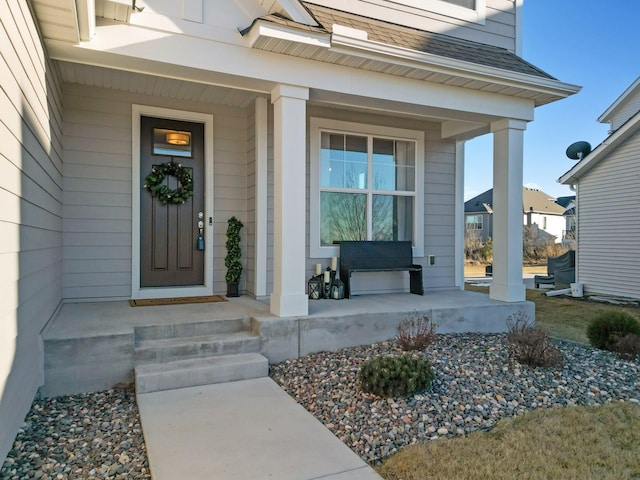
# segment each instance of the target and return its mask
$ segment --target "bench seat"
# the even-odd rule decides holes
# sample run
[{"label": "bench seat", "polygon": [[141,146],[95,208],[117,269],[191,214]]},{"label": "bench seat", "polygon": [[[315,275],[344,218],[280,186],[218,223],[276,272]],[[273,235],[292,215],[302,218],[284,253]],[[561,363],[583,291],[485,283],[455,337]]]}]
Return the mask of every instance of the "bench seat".
[{"label": "bench seat", "polygon": [[423,295],[424,293],[422,278],[422,266],[413,263],[412,250],[412,245],[410,241],[340,241],[340,278],[345,286],[345,298],[350,298],[351,293],[350,282],[351,272],[381,272],[408,271],[410,275],[410,292],[414,294]]}]

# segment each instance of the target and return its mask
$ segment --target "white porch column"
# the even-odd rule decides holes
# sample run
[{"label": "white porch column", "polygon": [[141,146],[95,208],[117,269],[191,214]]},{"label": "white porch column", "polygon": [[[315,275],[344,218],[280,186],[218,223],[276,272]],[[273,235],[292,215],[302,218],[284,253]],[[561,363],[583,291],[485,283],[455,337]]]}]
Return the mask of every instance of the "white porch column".
[{"label": "white porch column", "polygon": [[305,293],[306,187],[306,104],[309,97],[308,89],[294,86],[280,84],[271,91],[271,100],[274,106],[274,279],[273,292],[270,298],[270,312],[281,317],[308,315],[308,299]]},{"label": "white porch column", "polygon": [[506,119],[491,124],[491,130],[494,136],[493,187],[493,278],[490,290],[490,298],[507,302],[524,301],[526,291],[522,279],[523,181],[523,139],[526,122]]}]

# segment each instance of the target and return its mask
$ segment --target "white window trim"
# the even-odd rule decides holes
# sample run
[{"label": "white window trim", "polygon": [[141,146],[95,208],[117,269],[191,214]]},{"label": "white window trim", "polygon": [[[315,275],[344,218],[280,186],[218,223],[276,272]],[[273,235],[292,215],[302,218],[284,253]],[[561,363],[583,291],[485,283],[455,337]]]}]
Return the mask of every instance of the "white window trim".
[{"label": "white window trim", "polygon": [[413,257],[424,257],[424,188],[425,136],[423,131],[419,131],[364,124],[313,117],[310,117],[310,258],[330,258],[334,256],[339,256],[339,246],[320,246],[320,142],[321,132],[325,130],[353,135],[370,135],[416,142],[416,180],[414,222]]},{"label": "white window trim", "polygon": [[400,1],[397,0],[388,2],[407,7],[411,7],[426,12],[432,12],[458,19],[472,22],[484,25],[486,21],[486,0],[476,0],[475,5],[475,9],[471,9],[452,4],[441,0],[404,0]]}]

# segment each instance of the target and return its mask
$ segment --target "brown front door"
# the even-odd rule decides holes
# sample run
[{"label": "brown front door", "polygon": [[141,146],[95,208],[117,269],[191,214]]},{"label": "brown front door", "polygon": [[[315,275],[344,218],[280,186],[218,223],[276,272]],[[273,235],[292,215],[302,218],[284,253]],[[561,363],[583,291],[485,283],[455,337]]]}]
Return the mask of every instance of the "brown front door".
[{"label": "brown front door", "polygon": [[[140,264],[140,287],[160,287],[204,285],[204,245],[198,239],[200,232],[198,221],[204,222],[204,124],[142,116],[141,120],[140,141]],[[171,161],[186,169],[193,180],[193,195],[181,204],[173,204],[171,199],[165,204],[157,197],[144,188],[145,180],[155,166],[157,170],[163,170]],[[167,174],[162,183],[174,192],[180,185],[178,176]]]}]

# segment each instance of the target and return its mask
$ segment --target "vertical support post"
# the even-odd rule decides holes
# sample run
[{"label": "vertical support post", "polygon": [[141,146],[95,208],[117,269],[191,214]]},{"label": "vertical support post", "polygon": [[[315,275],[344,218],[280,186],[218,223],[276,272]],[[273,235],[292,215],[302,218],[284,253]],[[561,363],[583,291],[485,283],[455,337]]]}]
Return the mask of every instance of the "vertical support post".
[{"label": "vertical support post", "polygon": [[465,141],[456,141],[455,164],[455,238],[454,242],[455,254],[455,286],[464,291],[464,253],[465,231],[466,228],[464,210],[464,177],[465,155]]},{"label": "vertical support post", "polygon": [[274,286],[270,304],[270,312],[280,317],[303,316],[308,314],[308,301],[305,291],[306,198],[306,102],[309,97],[308,89],[294,86],[280,84],[271,91],[271,100],[274,106]]},{"label": "vertical support post", "polygon": [[491,124],[491,130],[494,136],[493,185],[493,253],[493,277],[490,293],[490,298],[506,302],[525,301],[526,291],[522,280],[523,198],[523,139],[526,122],[506,119]]},{"label": "vertical support post", "polygon": [[255,100],[255,233],[255,266],[254,277],[256,297],[263,297],[267,295],[267,237],[268,213],[267,209],[268,199],[268,123],[267,98],[260,97]]}]

